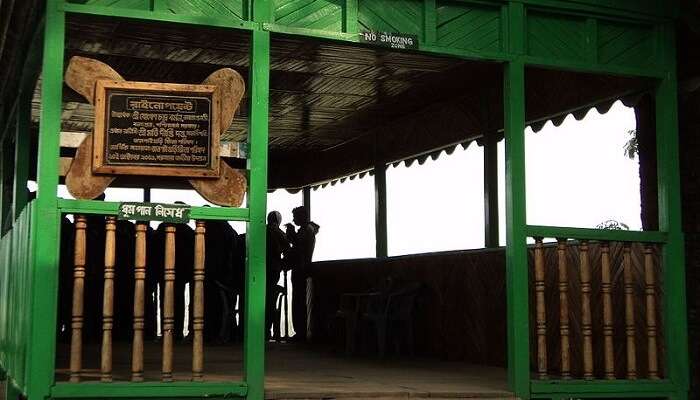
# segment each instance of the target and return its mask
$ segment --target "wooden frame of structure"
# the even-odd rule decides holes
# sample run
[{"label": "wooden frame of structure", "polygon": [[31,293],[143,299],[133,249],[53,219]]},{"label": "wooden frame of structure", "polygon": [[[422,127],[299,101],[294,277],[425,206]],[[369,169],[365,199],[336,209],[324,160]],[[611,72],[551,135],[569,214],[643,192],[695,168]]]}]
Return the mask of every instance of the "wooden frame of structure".
[{"label": "wooden frame of structure", "polygon": [[[519,398],[646,397],[688,398],[688,365],[683,240],[680,216],[675,39],[673,23],[677,10],[661,1],[464,0],[318,1],[312,10],[294,10],[297,2],[289,0],[231,0],[231,7],[218,9],[207,0],[188,0],[183,8],[178,0],[108,1],[79,2],[46,0],[43,49],[35,47],[28,53],[26,71],[42,71],[41,114],[37,173],[38,197],[28,205],[25,190],[29,166],[27,125],[33,81],[24,77],[15,107],[2,110],[2,136],[15,135],[13,226],[0,243],[3,260],[2,325],[2,348],[0,362],[14,392],[27,394],[28,399],[117,397],[128,398],[239,396],[261,400],[264,395],[265,221],[267,178],[270,48],[272,32],[358,43],[358,31],[369,29],[397,31],[416,35],[420,39],[419,52],[503,63],[506,167],[508,374],[510,388]],[[192,208],[192,218],[248,222],[244,359],[244,378],[242,382],[109,383],[55,383],[54,372],[60,216],[67,212],[116,215],[117,203],[57,199],[66,14],[72,13],[211,26],[249,31],[252,38],[249,83],[251,97],[248,208]],[[659,232],[623,232],[528,225],[526,220],[525,153],[525,68],[530,66],[651,78],[655,83],[659,208]],[[531,377],[527,237],[542,237],[651,242],[662,244],[664,293],[662,315],[666,336],[675,338],[667,343],[665,378],[657,380],[535,380]],[[496,40],[484,44],[480,35],[470,35],[472,25],[450,24],[449,15],[474,12],[493,24]],[[386,255],[386,187],[381,178],[377,181],[378,255]],[[537,44],[540,37],[548,34],[544,27],[571,39],[550,47]],[[498,236],[489,231],[491,246]],[[635,48],[634,52],[619,52],[624,48]],[[495,210],[486,218],[493,223]],[[496,191],[488,190],[490,200]]]}]

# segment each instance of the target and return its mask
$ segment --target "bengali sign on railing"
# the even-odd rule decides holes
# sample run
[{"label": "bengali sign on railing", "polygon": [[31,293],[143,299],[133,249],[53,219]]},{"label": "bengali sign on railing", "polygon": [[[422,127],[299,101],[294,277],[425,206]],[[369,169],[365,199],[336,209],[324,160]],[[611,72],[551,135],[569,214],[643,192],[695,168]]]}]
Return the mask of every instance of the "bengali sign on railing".
[{"label": "bengali sign on railing", "polygon": [[187,223],[190,218],[190,206],[186,205],[174,204],[150,203],[126,202],[119,204],[118,219],[127,220],[150,221],[160,221],[172,223]]},{"label": "bengali sign on railing", "polygon": [[132,82],[98,81],[96,92],[96,113],[93,158],[93,171],[97,173],[199,177],[216,177],[219,173],[219,97],[215,86]]}]

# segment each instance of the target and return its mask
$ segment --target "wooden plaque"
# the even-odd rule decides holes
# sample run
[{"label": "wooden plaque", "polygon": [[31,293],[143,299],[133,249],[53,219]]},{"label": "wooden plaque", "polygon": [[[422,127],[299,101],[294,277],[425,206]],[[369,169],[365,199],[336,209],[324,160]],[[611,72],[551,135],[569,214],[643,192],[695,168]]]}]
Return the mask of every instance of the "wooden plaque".
[{"label": "wooden plaque", "polygon": [[219,153],[220,131],[220,100],[216,85],[192,85],[100,80],[96,83],[95,98],[95,124],[92,168],[94,173],[194,177],[218,177],[220,173]]}]

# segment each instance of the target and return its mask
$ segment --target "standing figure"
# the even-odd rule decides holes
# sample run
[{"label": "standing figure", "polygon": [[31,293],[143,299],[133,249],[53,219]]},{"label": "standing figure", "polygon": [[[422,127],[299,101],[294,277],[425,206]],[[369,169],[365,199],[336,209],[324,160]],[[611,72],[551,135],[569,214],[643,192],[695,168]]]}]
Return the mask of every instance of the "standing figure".
[{"label": "standing figure", "polygon": [[233,313],[231,303],[235,306],[235,301],[231,301],[231,288],[234,277],[234,256],[237,250],[237,233],[227,221],[210,220],[205,223],[206,228],[205,241],[205,255],[204,316],[204,330],[205,340],[209,342],[224,343],[230,341],[230,334],[233,324]]},{"label": "standing figure", "polygon": [[266,338],[270,338],[270,332],[274,327],[274,333],[273,337],[279,337],[280,331],[280,325],[279,316],[276,312],[276,305],[278,296],[282,289],[278,284],[282,267],[282,259],[283,255],[288,253],[290,246],[285,234],[280,228],[282,217],[278,211],[271,211],[267,217],[267,253],[266,284],[266,317],[265,332]]},{"label": "standing figure", "polygon": [[320,226],[310,220],[307,209],[303,206],[293,209],[293,223],[298,226],[296,232],[292,224],[286,224],[286,235],[292,246],[290,257],[292,273],[291,279],[292,285],[292,317],[295,334],[295,340],[300,341],[306,341],[308,327],[307,326],[307,280],[315,246],[316,236],[319,230]]}]

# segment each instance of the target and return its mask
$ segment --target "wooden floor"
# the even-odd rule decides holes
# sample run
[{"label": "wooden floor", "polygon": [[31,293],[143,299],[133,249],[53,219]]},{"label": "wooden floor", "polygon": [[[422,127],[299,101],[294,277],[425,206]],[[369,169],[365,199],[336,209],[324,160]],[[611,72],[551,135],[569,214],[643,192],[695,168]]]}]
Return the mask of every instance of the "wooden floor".
[{"label": "wooden floor", "polygon": [[[416,358],[379,360],[366,357],[344,357],[333,352],[301,345],[270,343],[267,350],[266,375],[266,398],[271,399],[346,399],[396,399],[419,398],[446,399],[464,398],[479,399],[510,399],[514,397],[507,391],[506,373],[504,369]],[[242,349],[240,345],[230,346],[207,346],[205,357],[206,379],[211,381],[242,380]],[[127,380],[129,376],[130,348],[125,343],[115,346],[114,381]],[[85,346],[84,380],[99,380],[99,348],[97,344]],[[148,343],[145,352],[146,380],[159,380],[160,344]],[[176,347],[175,367],[177,380],[189,380],[191,348],[184,343]],[[60,345],[56,380],[67,381],[68,350],[66,345]]]}]

